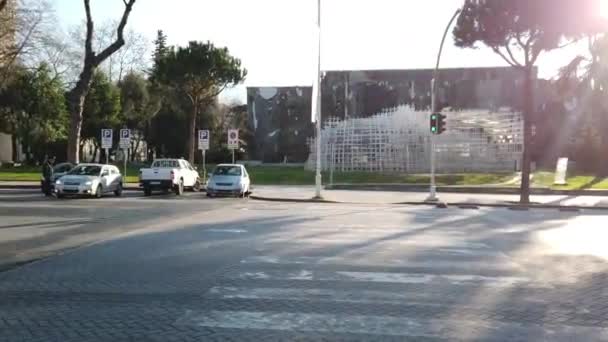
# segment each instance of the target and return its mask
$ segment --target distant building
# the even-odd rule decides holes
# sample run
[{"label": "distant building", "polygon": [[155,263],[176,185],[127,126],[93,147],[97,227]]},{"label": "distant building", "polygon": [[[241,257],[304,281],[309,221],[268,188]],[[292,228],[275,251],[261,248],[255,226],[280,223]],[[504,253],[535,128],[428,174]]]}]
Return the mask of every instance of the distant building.
[{"label": "distant building", "polygon": [[[433,74],[433,69],[419,69],[417,70],[371,70],[349,71],[329,71],[325,73],[322,83],[322,115],[324,123],[329,119],[365,118],[401,106],[409,106],[418,111],[430,110],[430,85]],[[268,162],[303,162],[307,160],[309,149],[306,142],[314,136],[314,130],[310,120],[312,91],[310,86],[298,87],[249,87],[247,93],[249,117],[254,135],[254,142],[252,158]],[[523,73],[512,67],[497,67],[493,68],[469,68],[441,69],[437,83],[439,108],[449,107],[453,110],[462,110],[467,109],[497,111],[502,108],[510,108],[519,112],[523,103],[520,95],[523,82]]]}]

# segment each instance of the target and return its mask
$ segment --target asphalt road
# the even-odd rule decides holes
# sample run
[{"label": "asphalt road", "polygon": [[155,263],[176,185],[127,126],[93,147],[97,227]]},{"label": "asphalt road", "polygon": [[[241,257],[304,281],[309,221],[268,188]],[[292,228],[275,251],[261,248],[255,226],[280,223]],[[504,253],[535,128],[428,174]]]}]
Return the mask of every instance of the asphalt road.
[{"label": "asphalt road", "polygon": [[119,198],[65,200],[45,199],[34,193],[0,191],[0,259],[46,258],[0,272],[0,341],[271,341],[275,340],[484,341],[608,341],[608,212],[596,210],[570,214],[553,210],[511,211],[500,208],[469,210],[389,205],[273,203],[239,199],[206,199],[203,194],[190,193],[183,197],[167,196],[142,197],[135,193]]}]

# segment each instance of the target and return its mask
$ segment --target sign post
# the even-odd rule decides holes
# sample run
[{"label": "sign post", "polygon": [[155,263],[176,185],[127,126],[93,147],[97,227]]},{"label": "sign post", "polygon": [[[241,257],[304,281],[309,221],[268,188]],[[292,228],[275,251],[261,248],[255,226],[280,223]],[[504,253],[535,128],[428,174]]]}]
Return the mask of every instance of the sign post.
[{"label": "sign post", "polygon": [[567,174],[568,163],[569,159],[567,158],[558,158],[556,169],[554,181],[554,185],[567,185],[567,180],[566,182]]},{"label": "sign post", "polygon": [[127,173],[127,167],[128,151],[130,146],[131,140],[131,133],[130,129],[121,129],[120,132],[120,139],[119,146],[123,149],[124,165],[124,172],[123,176],[126,181]]},{"label": "sign post", "polygon": [[235,150],[239,148],[239,130],[237,129],[229,129],[228,132],[228,148],[231,149],[232,153],[232,162],[234,165],[235,161]]},{"label": "sign post", "polygon": [[209,130],[199,130],[198,133],[198,144],[199,150],[203,151],[202,152],[203,160],[203,183],[206,184],[206,150],[208,150],[210,145],[209,140],[210,142],[210,135]]},{"label": "sign post", "polygon": [[101,132],[101,148],[105,150],[106,164],[110,163],[109,162],[109,149],[111,149],[113,144],[113,130],[111,129],[102,129]]}]

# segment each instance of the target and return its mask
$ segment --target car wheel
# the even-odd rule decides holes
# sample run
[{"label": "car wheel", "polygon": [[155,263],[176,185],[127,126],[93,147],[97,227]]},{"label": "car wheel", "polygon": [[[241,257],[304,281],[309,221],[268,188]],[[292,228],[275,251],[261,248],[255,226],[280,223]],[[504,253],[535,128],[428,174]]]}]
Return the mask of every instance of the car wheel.
[{"label": "car wheel", "polygon": [[64,199],[65,197],[65,195],[63,194],[57,194],[57,198],[60,199]]},{"label": "car wheel", "polygon": [[201,186],[200,181],[197,179],[193,187],[192,186],[192,190],[196,192],[200,192]]},{"label": "car wheel", "polygon": [[147,187],[144,187],[144,196],[151,196],[152,192],[151,188]]},{"label": "car wheel", "polygon": [[174,193],[178,196],[184,195],[183,194],[184,189],[183,180],[180,179],[180,180],[177,186],[174,187]]},{"label": "car wheel", "polygon": [[122,184],[118,184],[116,190],[115,189],[114,193],[116,197],[120,197],[122,195],[123,187],[122,189]]},{"label": "car wheel", "polygon": [[94,196],[97,198],[101,198],[102,196],[102,186],[100,185],[99,184],[95,192]]}]

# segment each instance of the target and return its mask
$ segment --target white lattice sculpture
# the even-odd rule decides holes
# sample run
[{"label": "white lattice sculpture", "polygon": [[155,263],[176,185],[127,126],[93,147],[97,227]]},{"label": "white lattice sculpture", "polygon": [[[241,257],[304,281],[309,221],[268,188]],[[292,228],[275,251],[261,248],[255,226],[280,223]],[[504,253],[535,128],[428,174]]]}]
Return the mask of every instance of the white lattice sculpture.
[{"label": "white lattice sculpture", "polygon": [[[351,118],[344,120],[328,118],[322,131],[322,166],[325,171],[331,167],[337,171],[428,173],[430,168],[430,142],[429,111],[416,111],[408,106],[402,106],[367,118]],[[447,116],[447,131],[436,137],[437,173],[476,172],[510,172],[515,170],[521,162],[523,122],[520,114],[507,109],[500,109],[493,112],[485,110],[443,111]],[[307,169],[314,169],[314,162],[316,157],[315,138],[309,140],[311,152],[306,165]]]}]

